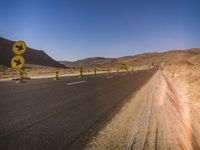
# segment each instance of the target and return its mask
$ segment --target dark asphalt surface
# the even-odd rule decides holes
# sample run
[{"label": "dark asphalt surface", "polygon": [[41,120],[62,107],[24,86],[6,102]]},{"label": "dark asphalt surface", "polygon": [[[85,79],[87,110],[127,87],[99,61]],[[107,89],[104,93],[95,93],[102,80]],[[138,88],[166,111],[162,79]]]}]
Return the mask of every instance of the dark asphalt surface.
[{"label": "dark asphalt surface", "polygon": [[[90,132],[97,132],[96,126],[104,122],[109,114],[118,106],[124,102],[130,94],[136,91],[147,82],[150,77],[155,73],[155,69],[153,70],[140,71],[130,74],[110,74],[111,77],[107,78],[105,74],[99,75],[95,78],[91,76],[88,76],[81,79],[77,77],[66,77],[56,81],[49,79],[39,79],[31,80],[25,83],[17,84],[13,81],[0,82],[0,150],[52,150],[81,149],[84,145],[84,139],[88,136]],[[69,86],[67,83],[75,82],[77,81],[86,81],[86,82]]]}]

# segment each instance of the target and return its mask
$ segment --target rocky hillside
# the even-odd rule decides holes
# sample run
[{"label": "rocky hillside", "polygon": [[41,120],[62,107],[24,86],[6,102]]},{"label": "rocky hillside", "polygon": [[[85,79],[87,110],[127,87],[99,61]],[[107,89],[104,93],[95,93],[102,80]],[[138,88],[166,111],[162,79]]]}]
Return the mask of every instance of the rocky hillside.
[{"label": "rocky hillside", "polygon": [[[54,67],[58,67],[60,68],[65,67],[65,66],[56,61],[46,54],[44,51],[40,50],[36,50],[28,47],[26,53],[23,54],[24,57],[26,61],[26,64],[30,64],[44,66]],[[12,41],[5,39],[1,37],[0,38],[0,65],[9,66],[10,66],[10,62],[12,58],[14,55],[12,51],[12,48],[14,41]]]},{"label": "rocky hillside", "polygon": [[170,65],[174,64],[179,65],[187,65],[200,64],[200,48],[192,48],[194,49],[182,50],[174,50],[163,52],[158,53],[158,52],[151,53],[147,53],[131,56],[127,56],[116,58],[109,58],[97,57],[87,58],[85,59],[72,62],[68,62],[62,61],[61,63],[69,67],[116,67],[124,63],[130,66],[135,66],[152,65],[152,63],[155,65],[159,65],[162,63],[164,63],[166,65]]}]

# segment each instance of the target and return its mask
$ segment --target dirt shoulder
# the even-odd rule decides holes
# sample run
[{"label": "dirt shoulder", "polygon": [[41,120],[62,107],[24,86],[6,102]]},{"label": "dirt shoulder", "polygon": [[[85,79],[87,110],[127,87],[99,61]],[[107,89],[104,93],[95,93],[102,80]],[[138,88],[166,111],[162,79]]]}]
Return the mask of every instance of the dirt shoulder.
[{"label": "dirt shoulder", "polygon": [[198,120],[193,115],[191,109],[195,109],[189,105],[185,99],[182,92],[179,91],[179,87],[174,87],[176,86],[168,75],[160,71],[158,71],[143,88],[139,90],[137,94],[126,104],[124,106],[119,113],[115,115],[111,121],[100,131],[97,136],[92,139],[85,149],[90,150],[98,150],[117,149],[121,150],[126,149],[199,149],[199,143],[200,143],[198,138],[200,134],[198,133],[199,129],[197,124]]}]

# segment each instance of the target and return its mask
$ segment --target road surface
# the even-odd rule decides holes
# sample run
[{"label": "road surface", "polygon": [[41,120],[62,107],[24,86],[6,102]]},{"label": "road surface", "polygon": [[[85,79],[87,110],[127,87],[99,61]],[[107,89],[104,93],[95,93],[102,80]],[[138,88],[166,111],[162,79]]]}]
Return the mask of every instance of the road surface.
[{"label": "road surface", "polygon": [[133,73],[126,74],[124,73],[107,75],[103,74],[96,77],[88,76],[83,78],[73,77],[66,77],[56,81],[51,79],[43,79],[31,80],[25,83],[17,84],[13,81],[0,82],[0,150],[43,150],[80,149],[84,147],[87,137],[92,133],[97,132],[99,126],[104,124],[109,119],[109,115],[128,100],[128,96],[142,87],[150,78],[155,73],[155,69],[152,70],[140,71]]}]

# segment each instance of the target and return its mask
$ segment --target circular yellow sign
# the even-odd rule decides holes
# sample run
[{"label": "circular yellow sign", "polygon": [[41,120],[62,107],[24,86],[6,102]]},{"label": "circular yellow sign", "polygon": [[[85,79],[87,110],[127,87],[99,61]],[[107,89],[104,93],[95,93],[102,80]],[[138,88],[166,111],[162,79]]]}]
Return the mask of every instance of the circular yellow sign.
[{"label": "circular yellow sign", "polygon": [[13,52],[17,55],[22,55],[26,50],[26,43],[22,41],[18,41],[14,43],[13,46]]},{"label": "circular yellow sign", "polygon": [[25,62],[25,60],[22,56],[18,55],[17,55],[13,57],[11,61],[11,64],[12,68],[19,69],[20,69],[24,66]]}]

